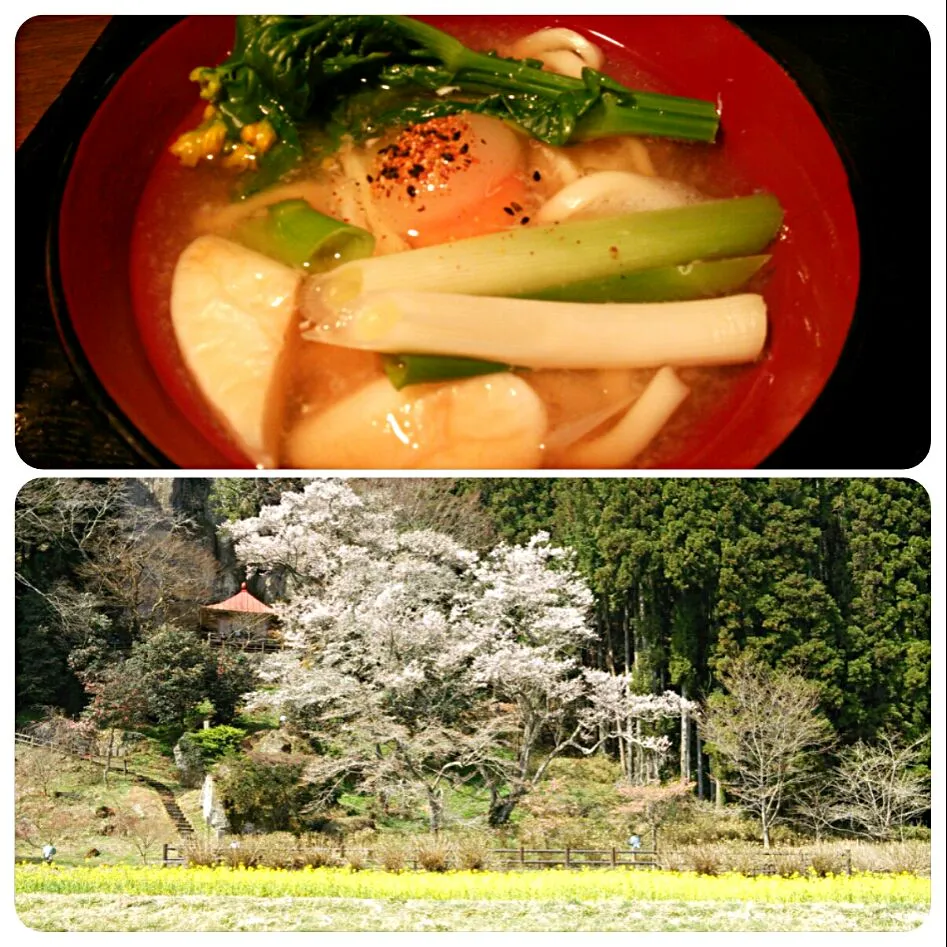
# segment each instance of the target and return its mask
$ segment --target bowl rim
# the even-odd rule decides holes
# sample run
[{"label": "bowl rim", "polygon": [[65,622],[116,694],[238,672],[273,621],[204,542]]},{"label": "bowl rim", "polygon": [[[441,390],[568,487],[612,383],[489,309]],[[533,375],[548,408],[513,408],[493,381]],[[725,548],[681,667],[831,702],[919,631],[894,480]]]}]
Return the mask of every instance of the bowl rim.
[{"label": "bowl rim", "polygon": [[[69,132],[62,160],[56,165],[56,176],[50,192],[50,209],[45,231],[43,262],[47,293],[53,324],[65,355],[82,388],[94,406],[127,446],[151,467],[167,469],[179,467],[149,440],[114,399],[96,373],[75,330],[67,302],[60,263],[59,241],[62,205],[80,143],[93,119],[119,81],[146,49],[180,23],[184,16],[135,18],[148,21],[147,31],[133,30],[127,18],[117,16],[112,18],[40,122],[47,120],[51,113],[68,101],[75,126]],[[106,63],[115,52],[122,58],[116,67],[106,69],[104,77],[93,76],[96,63]],[[76,94],[85,83],[91,83],[91,88],[82,97]],[[39,124],[22,146],[25,152],[28,140],[39,130]],[[129,47],[126,40],[130,35],[136,40]],[[78,106],[82,111],[77,115],[71,110]]]}]

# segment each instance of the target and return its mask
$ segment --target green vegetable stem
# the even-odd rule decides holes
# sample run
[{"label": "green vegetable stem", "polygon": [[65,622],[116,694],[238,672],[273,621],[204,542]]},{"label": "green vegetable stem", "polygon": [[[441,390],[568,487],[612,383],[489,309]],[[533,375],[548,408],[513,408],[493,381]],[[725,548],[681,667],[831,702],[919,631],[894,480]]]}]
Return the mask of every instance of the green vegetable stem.
[{"label": "green vegetable stem", "polygon": [[238,18],[233,54],[218,67],[196,69],[192,75],[226,127],[228,144],[237,145],[244,127],[266,120],[278,136],[278,144],[259,158],[256,189],[295,167],[303,153],[298,124],[312,118],[360,138],[394,124],[409,124],[463,111],[475,111],[511,122],[538,139],[553,145],[619,134],[649,135],[714,142],[720,121],[714,103],[634,91],[589,68],[577,79],[544,71],[538,61],[509,59],[471,50],[454,38],[423,22],[403,16],[242,16]]},{"label": "green vegetable stem", "polygon": [[324,215],[313,209],[304,199],[285,201],[269,206],[265,214],[242,221],[236,228],[235,236],[243,245],[289,266],[305,269],[313,273],[326,271],[340,264],[372,256],[376,238],[367,231]]},{"label": "green vegetable stem", "polygon": [[511,371],[511,366],[497,362],[433,355],[406,354],[385,356],[383,362],[385,372],[395,389],[399,391],[407,386],[468,378]]}]

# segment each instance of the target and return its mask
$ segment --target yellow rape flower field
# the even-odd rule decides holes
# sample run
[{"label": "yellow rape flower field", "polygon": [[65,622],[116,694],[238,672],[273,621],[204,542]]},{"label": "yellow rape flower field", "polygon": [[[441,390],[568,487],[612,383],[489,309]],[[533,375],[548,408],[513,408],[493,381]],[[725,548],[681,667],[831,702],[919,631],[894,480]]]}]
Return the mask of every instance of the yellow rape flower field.
[{"label": "yellow rape flower field", "polygon": [[325,868],[291,871],[263,868],[52,867],[20,864],[16,870],[16,906],[23,923],[42,930],[336,930],[340,931],[477,930],[603,931],[608,930],[909,930],[923,923],[930,908],[931,880],[909,874],[869,874],[779,877],[730,874],[709,877],[685,872],[609,870],[552,870],[537,872],[398,872]]}]

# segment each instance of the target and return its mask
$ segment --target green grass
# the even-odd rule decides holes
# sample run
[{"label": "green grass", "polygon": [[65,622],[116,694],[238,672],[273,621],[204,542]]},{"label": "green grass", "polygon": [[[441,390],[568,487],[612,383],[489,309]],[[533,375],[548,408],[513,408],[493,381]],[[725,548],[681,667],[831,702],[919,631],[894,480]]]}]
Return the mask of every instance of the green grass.
[{"label": "green grass", "polygon": [[[141,857],[131,840],[118,834],[104,835],[102,830],[113,820],[96,816],[96,810],[103,805],[112,808],[137,803],[156,814],[156,818],[166,822],[166,837],[156,842],[149,856],[149,862],[161,859],[161,841],[174,841],[176,834],[155,791],[124,774],[120,768],[111,772],[107,784],[103,782],[103,770],[101,765],[62,755],[61,765],[50,787],[51,798],[57,809],[68,820],[55,832],[56,862],[63,866],[76,866],[101,863],[131,865],[141,865]],[[41,861],[42,840],[35,840],[33,845],[20,838],[16,838],[14,852],[16,860],[37,863]],[[37,790],[18,801],[18,814],[28,818],[50,801]],[[20,760],[33,751],[30,747],[16,746],[16,758]],[[102,854],[90,860],[85,855],[95,848]]]},{"label": "green grass", "polygon": [[667,931],[907,931],[917,927],[926,919],[926,905],[876,905],[824,903],[777,905],[732,901],[694,903],[678,901],[646,902],[615,899],[595,902],[568,901],[405,901],[328,898],[284,898],[75,894],[71,895],[29,894],[16,896],[15,907],[24,925],[44,931],[546,931],[550,932]]}]

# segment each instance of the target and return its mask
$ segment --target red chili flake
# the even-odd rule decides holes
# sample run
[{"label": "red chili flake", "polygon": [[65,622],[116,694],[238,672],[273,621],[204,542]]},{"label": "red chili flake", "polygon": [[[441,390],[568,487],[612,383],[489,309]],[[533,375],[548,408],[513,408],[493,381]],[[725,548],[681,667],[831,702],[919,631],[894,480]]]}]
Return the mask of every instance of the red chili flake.
[{"label": "red chili flake", "polygon": [[[383,156],[376,166],[381,171],[375,171],[375,187],[387,196],[392,193],[384,182],[409,178],[425,187],[417,187],[412,197],[424,189],[436,189],[448,183],[450,175],[477,162],[476,157],[467,157],[473,141],[470,137],[470,125],[462,118],[454,116],[436,119],[404,129],[395,142],[380,149],[378,153]],[[464,156],[463,160],[458,160],[458,151]],[[455,142],[461,142],[458,149]]]}]

